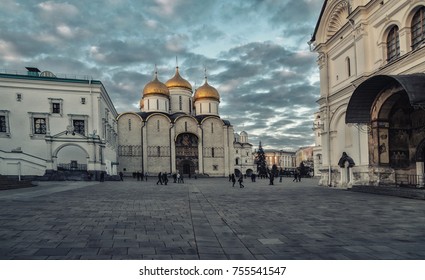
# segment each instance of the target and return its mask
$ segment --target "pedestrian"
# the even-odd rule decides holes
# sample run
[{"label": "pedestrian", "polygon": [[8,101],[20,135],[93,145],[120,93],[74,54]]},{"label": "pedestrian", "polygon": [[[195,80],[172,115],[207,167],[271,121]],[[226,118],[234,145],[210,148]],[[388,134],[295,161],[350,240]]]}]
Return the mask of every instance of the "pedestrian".
[{"label": "pedestrian", "polygon": [[302,178],[301,174],[301,170],[298,169],[297,171],[298,175],[298,182],[301,182],[301,176]]},{"label": "pedestrian", "polygon": [[233,175],[229,174],[229,182],[233,181],[232,180],[232,176]]},{"label": "pedestrian", "polygon": [[180,173],[177,173],[177,183],[181,183],[181,177]]},{"label": "pedestrian", "polygon": [[243,180],[243,176],[242,173],[238,180],[240,188],[244,188],[245,186],[242,184]]},{"label": "pedestrian", "polygon": [[298,174],[296,169],[294,172],[294,177],[293,182],[296,181],[294,182],[298,182]]},{"label": "pedestrian", "polygon": [[100,174],[100,182],[104,182],[104,178],[105,174],[104,176],[104,171],[101,171]]},{"label": "pedestrian", "polygon": [[123,172],[120,171],[119,174],[121,182],[122,180],[123,182]]},{"label": "pedestrian", "polygon": [[141,181],[144,181],[144,174],[142,170],[140,173]]},{"label": "pedestrian", "polygon": [[269,180],[269,185],[274,185],[274,174],[272,173],[270,173],[270,177],[269,179],[270,181]]},{"label": "pedestrian", "polygon": [[167,172],[164,172],[162,176],[162,179],[165,185],[167,185],[168,181],[168,177]]},{"label": "pedestrian", "polygon": [[234,174],[231,175],[232,187],[236,186],[235,185],[236,179]]},{"label": "pedestrian", "polygon": [[184,178],[182,173],[180,176],[180,179],[181,183],[184,183]]},{"label": "pedestrian", "polygon": [[145,172],[145,181],[148,181],[148,172]]},{"label": "pedestrian", "polygon": [[163,185],[162,178],[162,174],[160,171],[158,175],[158,180],[156,184],[158,185],[159,182],[162,186]]},{"label": "pedestrian", "polygon": [[141,181],[140,180],[141,175],[139,171],[138,170],[136,174],[137,178],[137,181]]},{"label": "pedestrian", "polygon": [[173,175],[173,179],[174,183],[177,183],[177,175],[175,172]]}]

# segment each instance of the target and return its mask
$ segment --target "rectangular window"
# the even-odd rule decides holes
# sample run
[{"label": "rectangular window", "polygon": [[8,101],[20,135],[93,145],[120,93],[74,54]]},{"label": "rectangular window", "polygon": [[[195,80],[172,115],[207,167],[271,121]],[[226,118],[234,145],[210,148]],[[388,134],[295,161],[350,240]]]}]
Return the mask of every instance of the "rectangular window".
[{"label": "rectangular window", "polygon": [[214,127],[212,122],[211,125],[211,133],[214,133]]},{"label": "rectangular window", "polygon": [[213,170],[216,171],[218,170],[218,165],[213,165]]},{"label": "rectangular window", "polygon": [[0,116],[0,132],[7,132],[6,117],[7,116]]},{"label": "rectangular window", "polygon": [[216,149],[212,148],[211,153],[211,154],[214,159],[215,155],[215,150]]},{"label": "rectangular window", "polygon": [[187,132],[187,122],[185,122],[185,132]]},{"label": "rectangular window", "polygon": [[34,118],[34,134],[46,134],[47,130],[46,118]]},{"label": "rectangular window", "polygon": [[160,120],[157,120],[157,132],[160,132]]},{"label": "rectangular window", "polygon": [[211,103],[209,103],[209,113],[211,113]]},{"label": "rectangular window", "polygon": [[188,102],[189,101],[188,103],[189,107],[189,111],[191,115],[192,112],[192,108],[191,101],[189,98]]},{"label": "rectangular window", "polygon": [[22,94],[21,93],[17,93],[16,96],[17,101],[20,102],[22,101]]},{"label": "rectangular window", "polygon": [[156,100],[157,102],[156,101],[157,105],[157,110],[159,110],[159,100]]},{"label": "rectangular window", "polygon": [[52,103],[52,113],[59,114],[61,113],[60,107],[60,103]]},{"label": "rectangular window", "polygon": [[128,130],[131,131],[131,119],[128,119]]},{"label": "rectangular window", "polygon": [[182,98],[183,97],[179,96],[179,110],[182,110]]},{"label": "rectangular window", "polygon": [[86,98],[82,97],[81,100],[81,104],[86,104]]},{"label": "rectangular window", "polygon": [[85,121],[83,120],[73,120],[74,132],[82,135],[85,135]]}]

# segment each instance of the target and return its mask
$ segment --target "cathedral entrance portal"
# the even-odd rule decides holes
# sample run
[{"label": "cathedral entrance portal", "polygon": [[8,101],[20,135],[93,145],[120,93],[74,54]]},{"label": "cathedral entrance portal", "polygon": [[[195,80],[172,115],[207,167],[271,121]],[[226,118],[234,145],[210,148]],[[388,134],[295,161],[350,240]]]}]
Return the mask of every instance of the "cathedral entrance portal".
[{"label": "cathedral entrance portal", "polygon": [[177,136],[175,146],[176,144],[176,167],[178,172],[187,176],[192,175],[198,170],[198,138],[196,135],[189,133],[182,133]]}]

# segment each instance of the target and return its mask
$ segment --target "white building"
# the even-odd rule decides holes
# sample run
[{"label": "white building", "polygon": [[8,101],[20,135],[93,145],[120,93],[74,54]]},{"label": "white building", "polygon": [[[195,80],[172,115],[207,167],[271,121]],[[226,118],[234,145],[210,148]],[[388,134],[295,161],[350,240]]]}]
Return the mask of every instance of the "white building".
[{"label": "white building", "polygon": [[211,176],[227,176],[234,172],[235,166],[234,157],[235,151],[234,144],[234,130],[229,122],[220,118],[219,113],[220,96],[217,90],[209,85],[206,77],[204,84],[193,93],[192,85],[180,76],[179,69],[177,66],[174,76],[165,83],[160,82],[156,72],[154,79],[144,86],[140,103],[140,112],[128,112],[120,114],[118,118],[119,144],[119,170],[126,174],[138,171],[155,175],[161,172],[186,174],[185,176],[200,174]]},{"label": "white building", "polygon": [[317,139],[314,150],[315,162],[320,163],[321,184],[342,187],[357,185],[422,184],[424,171],[425,141],[425,1],[421,0],[399,1],[389,0],[331,0],[325,1],[311,41],[314,51],[318,53],[318,61],[321,85],[320,89],[319,110],[316,114],[314,128]]},{"label": "white building", "polygon": [[239,134],[235,133],[234,137],[234,146],[235,150],[234,157],[234,172],[237,177],[241,174],[245,174],[249,176],[253,173],[256,173],[256,167],[254,164],[254,157],[252,149],[252,144],[249,143],[248,132],[243,131]]},{"label": "white building", "polygon": [[268,167],[271,171],[273,165],[276,165],[278,169],[282,169],[283,170],[288,169],[292,169],[296,167],[295,156],[295,152],[290,151],[278,150],[269,150],[269,149],[264,151],[267,164],[267,169]]},{"label": "white building", "polygon": [[[100,81],[92,80],[88,77],[70,77],[55,75],[48,71],[41,72],[36,68],[28,67],[26,73],[0,73],[0,175],[43,176],[47,179],[66,179],[70,176],[76,176],[84,179],[89,173],[96,176],[102,171],[106,171],[110,176],[116,174],[117,152],[117,128],[115,120],[117,113],[106,90]],[[69,171],[78,171],[70,175]]]}]

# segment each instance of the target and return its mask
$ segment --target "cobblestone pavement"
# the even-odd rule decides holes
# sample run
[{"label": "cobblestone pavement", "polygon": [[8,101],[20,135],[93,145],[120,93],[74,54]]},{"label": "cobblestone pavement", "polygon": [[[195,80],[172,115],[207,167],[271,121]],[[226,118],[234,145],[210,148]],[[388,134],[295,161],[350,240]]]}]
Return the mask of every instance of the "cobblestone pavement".
[{"label": "cobblestone pavement", "polygon": [[226,178],[188,180],[183,184],[156,185],[153,177],[147,182],[140,182],[128,178],[123,182],[45,182],[34,188],[0,191],[0,259],[239,259],[368,259],[425,259],[425,201],[415,200],[319,187],[315,179],[304,179],[299,183],[295,183],[289,178],[285,178],[283,183],[275,182],[275,186],[269,186],[267,180],[259,180],[255,183],[245,180],[245,188],[233,187]]}]

